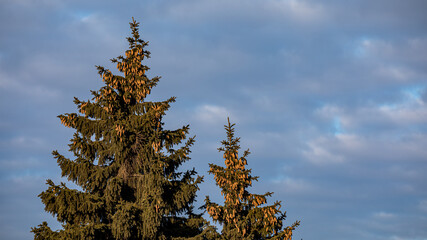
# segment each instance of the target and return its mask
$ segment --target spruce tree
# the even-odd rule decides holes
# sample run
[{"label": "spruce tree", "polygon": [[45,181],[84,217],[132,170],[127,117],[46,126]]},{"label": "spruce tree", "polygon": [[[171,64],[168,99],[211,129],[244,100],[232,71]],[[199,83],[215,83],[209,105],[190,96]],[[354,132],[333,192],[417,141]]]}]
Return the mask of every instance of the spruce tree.
[{"label": "spruce tree", "polygon": [[116,75],[104,67],[96,66],[105,85],[97,91],[92,91],[93,99],[84,101],[74,98],[79,113],[71,113],[58,116],[62,124],[76,130],[69,146],[69,151],[73,153],[75,159],[70,159],[54,150],[53,155],[62,171],[62,176],[80,186],[81,190],[71,189],[64,183],[57,184],[47,179],[48,189],[39,195],[47,211],[62,223],[63,229],[53,232],[45,222],[32,229],[35,239],[161,239],[200,239],[208,234],[210,229],[200,215],[193,213],[193,205],[201,178],[194,169],[181,172],[177,170],[181,164],[189,159],[190,147],[194,142],[194,138],[187,138],[189,125],[175,130],[164,130],[162,119],[175,97],[159,102],[146,101],[147,96],[159,81],[159,77],[148,78],[146,72],[149,68],[140,62],[151,55],[145,48],[148,43],[140,39],[137,22],[133,19],[130,25],[133,34],[128,38],[129,48],[124,55],[111,60],[123,75]]},{"label": "spruce tree", "polygon": [[249,150],[244,151],[243,155],[239,158],[238,153],[240,148],[239,144],[240,138],[234,137],[234,128],[235,124],[231,124],[228,118],[228,125],[224,125],[227,135],[227,139],[221,142],[223,146],[217,149],[221,152],[224,152],[223,157],[225,161],[225,168],[211,163],[209,173],[214,175],[216,183],[221,189],[221,193],[224,197],[225,201],[223,206],[210,201],[209,197],[206,197],[204,206],[211,217],[223,227],[220,239],[245,239],[250,240],[273,239],[282,239],[287,240],[292,239],[292,232],[299,224],[298,220],[291,226],[283,227],[283,222],[286,217],[286,212],[280,212],[281,203],[276,201],[273,205],[261,206],[267,203],[267,198],[273,194],[271,191],[264,194],[252,194],[248,192],[248,187],[252,186],[253,181],[257,181],[258,177],[251,175],[251,169],[246,169],[247,162],[246,157],[250,154]]}]

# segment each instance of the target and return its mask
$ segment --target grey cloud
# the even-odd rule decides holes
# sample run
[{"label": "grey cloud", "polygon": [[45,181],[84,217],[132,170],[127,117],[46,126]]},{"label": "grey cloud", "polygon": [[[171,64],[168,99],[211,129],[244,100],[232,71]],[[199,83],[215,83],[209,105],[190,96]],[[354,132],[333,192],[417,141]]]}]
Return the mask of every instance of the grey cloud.
[{"label": "grey cloud", "polygon": [[[8,213],[1,218],[1,239],[30,239],[29,227],[39,224],[47,215],[36,195],[45,189],[44,180],[48,177],[60,182],[59,169],[49,153],[56,148],[65,154],[72,131],[61,126],[55,115],[76,110],[71,97],[90,98],[89,89],[96,90],[102,83],[93,65],[101,65],[115,70],[108,60],[121,54],[127,45],[124,37],[129,35],[128,24],[132,16],[142,23],[142,37],[149,41],[152,57],[146,63],[151,69],[147,74],[163,76],[150,98],[157,100],[167,98],[173,95],[178,97],[165,118],[167,127],[174,128],[190,123],[191,133],[197,136],[191,160],[185,167],[194,167],[205,176],[209,162],[221,163],[221,156],[216,149],[225,135],[223,128],[228,115],[237,123],[236,130],[242,138],[242,149],[250,148],[249,165],[261,180],[253,186],[256,192],[273,191],[275,200],[284,200],[284,209],[288,211],[289,221],[300,219],[303,225],[295,233],[295,239],[421,239],[427,236],[423,227],[427,221],[421,213],[426,197],[425,177],[426,111],[426,18],[424,1],[296,1],[147,1],[122,3],[107,1],[19,1],[1,2],[0,13],[0,56],[1,160],[2,212]],[[211,176],[207,176],[198,200],[209,194],[215,199],[221,198]],[[19,210],[25,204],[31,217]]]}]

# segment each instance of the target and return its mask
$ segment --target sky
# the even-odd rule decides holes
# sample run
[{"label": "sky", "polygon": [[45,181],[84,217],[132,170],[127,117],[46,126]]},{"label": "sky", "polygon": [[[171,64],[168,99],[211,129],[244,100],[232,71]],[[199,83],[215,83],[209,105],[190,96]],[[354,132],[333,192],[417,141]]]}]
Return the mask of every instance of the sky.
[{"label": "sky", "polygon": [[164,118],[166,128],[173,129],[190,124],[190,135],[196,135],[196,142],[192,149],[191,159],[182,168],[194,167],[205,180],[200,186],[196,205],[200,207],[206,195],[221,203],[220,190],[207,172],[209,163],[223,164],[222,155],[216,150],[226,135],[223,127],[229,116],[241,141],[242,150],[249,148],[248,166],[259,180],[250,191],[254,193],[275,192],[268,202],[282,201],[282,210],[287,212],[286,226],[299,219],[302,225],[294,231],[294,239],[315,240],[369,239],[376,240],[427,240],[427,101],[427,2],[423,0],[369,0],[349,1],[327,0],[244,0],[130,1],[0,0],[0,239],[18,240],[31,239],[30,229],[45,221],[55,229],[61,227],[52,216],[44,211],[44,207],[37,195],[46,189],[46,178],[61,183],[60,169],[51,154],[54,149],[66,155],[73,130],[61,125],[56,115],[78,111],[72,101],[74,96],[84,100],[91,98],[90,90],[98,90],[103,84],[94,65],[115,69],[109,60],[123,54],[128,47],[126,37],[130,36],[129,23],[133,17],[140,22],[142,38],[148,42],[151,58],[142,63],[152,68],[147,72],[148,77],[161,76],[161,80],[150,96],[149,100],[163,100],[175,95],[177,99]]}]

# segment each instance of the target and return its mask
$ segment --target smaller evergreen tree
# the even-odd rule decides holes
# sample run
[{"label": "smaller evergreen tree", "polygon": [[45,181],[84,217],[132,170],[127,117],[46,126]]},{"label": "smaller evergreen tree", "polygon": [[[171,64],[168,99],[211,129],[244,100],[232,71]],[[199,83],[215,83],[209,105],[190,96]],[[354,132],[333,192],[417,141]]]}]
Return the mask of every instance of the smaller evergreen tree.
[{"label": "smaller evergreen tree", "polygon": [[221,192],[225,199],[224,206],[211,202],[208,195],[205,200],[205,208],[214,221],[220,223],[223,227],[220,239],[245,239],[250,240],[273,239],[279,239],[288,240],[292,239],[292,231],[301,223],[297,221],[290,226],[283,227],[283,222],[286,217],[286,213],[279,210],[281,206],[280,202],[276,202],[272,205],[268,206],[260,206],[267,203],[267,198],[273,194],[271,191],[264,194],[251,194],[246,189],[251,186],[253,181],[257,181],[258,177],[251,176],[251,169],[246,169],[247,162],[246,157],[251,153],[247,149],[240,158],[238,155],[240,138],[234,138],[234,124],[231,124],[228,118],[228,125],[224,125],[227,133],[227,140],[222,141],[223,147],[218,148],[219,152],[224,152],[225,168],[211,163],[209,173],[213,174],[217,185],[221,188]]}]

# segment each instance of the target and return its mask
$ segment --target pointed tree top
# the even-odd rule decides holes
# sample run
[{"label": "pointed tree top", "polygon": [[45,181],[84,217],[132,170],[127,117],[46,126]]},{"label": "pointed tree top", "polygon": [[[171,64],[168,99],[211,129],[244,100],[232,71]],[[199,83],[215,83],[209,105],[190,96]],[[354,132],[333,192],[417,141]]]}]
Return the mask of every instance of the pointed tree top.
[{"label": "pointed tree top", "polygon": [[141,39],[140,40],[139,27],[139,22],[137,22],[132,16],[132,22],[129,23],[132,31],[132,37],[128,37],[127,39],[129,43],[130,48],[134,48],[138,43],[143,45],[144,46],[148,44]]}]

